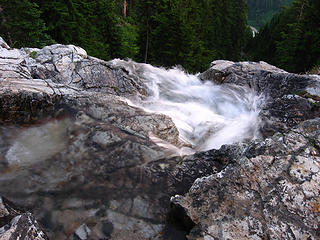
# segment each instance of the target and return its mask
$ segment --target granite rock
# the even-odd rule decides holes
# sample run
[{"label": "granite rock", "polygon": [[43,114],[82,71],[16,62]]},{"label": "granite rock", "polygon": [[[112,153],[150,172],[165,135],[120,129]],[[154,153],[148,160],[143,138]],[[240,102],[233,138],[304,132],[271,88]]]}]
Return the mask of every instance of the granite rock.
[{"label": "granite rock", "polygon": [[43,231],[38,223],[30,212],[25,212],[19,209],[12,203],[6,199],[0,196],[0,239],[3,240],[19,239],[24,240],[48,240],[47,235]]},{"label": "granite rock", "polygon": [[[212,80],[220,84],[245,85],[265,96],[265,105],[260,114],[265,123],[263,130],[264,139],[224,146],[219,149],[182,156],[174,150],[184,145],[172,120],[166,115],[147,112],[131,103],[129,99],[144,98],[149,94],[142,77],[143,65],[119,60],[106,62],[87,55],[86,51],[76,46],[56,44],[39,49],[32,48],[12,49],[0,38],[0,192],[18,204],[32,210],[34,215],[44,227],[50,239],[184,239],[187,234],[189,239],[263,238],[319,238],[319,145],[319,77],[315,75],[293,75],[266,63],[236,63],[224,61],[215,61],[209,70],[199,76],[206,80]],[[35,234],[33,238],[27,238],[37,227],[34,218],[27,212],[0,207],[0,215],[6,230],[2,226],[0,234],[8,230],[20,229],[24,231],[26,239],[46,239],[42,233]],[[153,141],[155,137],[175,147],[167,149]]]},{"label": "granite rock", "polygon": [[304,120],[312,119],[320,115],[320,75],[301,75],[289,73],[283,70],[264,62],[235,62],[218,60],[211,63],[210,68],[199,76],[204,80],[210,80],[220,84],[236,84],[242,86],[247,86],[264,96],[265,100],[264,106],[260,114],[264,124],[261,132],[266,136],[271,136],[277,132],[284,132],[289,130]]},{"label": "granite rock", "polygon": [[320,220],[319,211],[319,193],[320,177],[319,173],[320,163],[319,150],[320,118],[312,120],[305,121],[285,134],[278,133],[262,142],[249,144],[242,153],[235,158],[233,163],[219,173],[197,179],[185,196],[178,195],[171,198],[173,208],[179,207],[183,209],[184,215],[190,218],[194,224],[187,238],[192,239],[319,239],[319,224]]}]

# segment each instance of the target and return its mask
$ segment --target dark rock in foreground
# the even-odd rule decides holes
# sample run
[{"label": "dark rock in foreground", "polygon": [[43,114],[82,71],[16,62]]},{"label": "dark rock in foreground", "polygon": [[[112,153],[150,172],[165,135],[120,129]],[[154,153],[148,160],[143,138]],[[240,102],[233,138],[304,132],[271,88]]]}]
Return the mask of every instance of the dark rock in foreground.
[{"label": "dark rock in foreground", "polygon": [[[174,151],[158,145],[152,140],[151,135],[176,147],[183,146],[176,127],[168,116],[147,112],[128,103],[128,98],[146,96],[148,92],[140,76],[135,75],[131,68],[139,65],[118,65],[88,56],[83,49],[70,45],[54,45],[39,49],[10,49],[0,38],[0,193],[20,205],[31,209],[51,239],[180,239],[184,239],[187,233],[189,239],[267,239],[290,239],[319,238],[320,141],[319,96],[319,76],[303,76],[290,74],[265,63],[235,63],[223,61],[214,62],[209,70],[200,75],[204,79],[229,84],[245,85],[266,96],[266,103],[260,115],[265,121],[263,132],[266,139],[228,146],[188,156],[180,156]],[[18,223],[22,232],[36,224],[31,214],[12,211],[3,223],[10,229]],[[23,225],[25,218],[32,225]],[[171,210],[168,215],[171,195]]]},{"label": "dark rock in foreground", "polygon": [[195,224],[187,239],[198,239],[202,237],[206,239],[320,239],[319,222],[320,203],[319,199],[320,161],[319,153],[320,147],[320,118],[307,121],[294,128],[287,134],[276,134],[262,142],[250,144],[236,160],[220,173],[197,179],[185,196],[176,196],[171,199],[173,206],[183,208],[185,213]]},{"label": "dark rock in foreground", "polygon": [[33,216],[30,212],[24,212],[18,209],[10,202],[6,199],[0,196],[0,239],[3,240],[19,239],[24,240],[48,240],[48,238],[42,230],[37,222]]}]

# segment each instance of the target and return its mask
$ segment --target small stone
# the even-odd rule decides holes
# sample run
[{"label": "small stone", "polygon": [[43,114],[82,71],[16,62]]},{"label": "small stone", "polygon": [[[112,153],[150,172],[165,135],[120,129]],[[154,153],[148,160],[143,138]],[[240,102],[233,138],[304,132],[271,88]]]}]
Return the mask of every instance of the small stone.
[{"label": "small stone", "polygon": [[92,136],[92,141],[98,144],[99,145],[104,148],[107,147],[107,146],[118,142],[121,141],[121,138],[120,138],[111,132],[107,132],[97,131],[93,137]]},{"label": "small stone", "polygon": [[85,240],[89,239],[89,234],[90,236],[91,231],[87,225],[85,224],[83,224],[77,228],[75,232],[75,236],[76,236],[81,240]]}]

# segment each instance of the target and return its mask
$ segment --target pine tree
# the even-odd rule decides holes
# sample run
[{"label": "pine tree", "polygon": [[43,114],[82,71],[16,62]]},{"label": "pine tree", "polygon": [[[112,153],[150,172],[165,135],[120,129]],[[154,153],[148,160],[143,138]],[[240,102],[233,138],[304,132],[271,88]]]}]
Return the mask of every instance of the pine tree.
[{"label": "pine tree", "polygon": [[[30,3],[38,10],[37,17],[39,21],[45,22],[47,28],[38,28],[39,32],[48,33],[57,43],[78,45],[87,50],[88,54],[105,59],[120,57],[124,58],[129,57],[141,61],[164,66],[183,65],[188,71],[201,71],[207,68],[211,60],[220,59],[240,60],[245,37],[247,33],[246,22],[246,13],[247,9],[245,0],[125,0],[40,0],[26,0],[19,3],[29,11],[33,10],[24,4]],[[18,32],[23,25],[23,21],[16,21],[16,30],[11,26],[7,28],[7,32]],[[18,0],[4,1],[15,4]],[[124,17],[124,4],[127,10]],[[11,19],[7,15],[4,19]],[[30,24],[30,19],[25,22]]]},{"label": "pine tree", "polygon": [[282,6],[288,6],[294,1],[292,0],[247,0],[249,9],[248,16],[248,21],[249,25],[253,26],[258,29],[260,29],[269,22],[270,22],[272,17],[277,13],[278,13]]},{"label": "pine tree", "polygon": [[55,42],[49,36],[46,32],[47,29],[43,20],[40,18],[41,12],[39,9],[38,5],[27,0],[0,0],[0,35],[8,42],[11,47],[42,47],[46,45]]},{"label": "pine tree", "polygon": [[219,0],[161,0],[157,1],[151,0],[140,0],[138,3],[137,13],[139,26],[140,38],[139,43],[141,51],[140,59],[154,64],[169,66],[180,64],[191,71],[201,71],[208,67],[209,63],[214,59],[223,58],[233,60],[238,60],[240,59],[246,33],[247,33],[246,14],[247,9],[245,0],[238,1],[234,0],[227,1]]},{"label": "pine tree", "polygon": [[280,14],[276,16],[272,19],[271,23],[264,27],[262,30],[250,44],[247,49],[253,61],[263,60],[282,68],[291,72],[304,72],[315,66],[320,64],[320,17],[319,13],[320,5],[320,0],[295,0],[291,7],[283,9]]},{"label": "pine tree", "polygon": [[33,0],[39,4],[43,13],[42,16],[48,27],[48,34],[58,42],[64,44],[74,44],[83,47],[91,55],[107,60],[118,57],[134,57],[137,53],[138,49],[136,45],[137,36],[135,27],[126,21],[121,20],[121,16],[117,15],[117,0],[58,0],[54,1],[48,0]]}]

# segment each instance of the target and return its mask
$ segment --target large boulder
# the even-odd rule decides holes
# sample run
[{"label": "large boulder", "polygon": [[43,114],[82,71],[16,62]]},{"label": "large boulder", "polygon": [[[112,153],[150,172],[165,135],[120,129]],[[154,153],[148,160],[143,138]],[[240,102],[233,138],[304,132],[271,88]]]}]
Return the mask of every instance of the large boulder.
[{"label": "large boulder", "polygon": [[[319,112],[319,77],[294,75],[264,63],[237,63],[221,61],[213,63],[210,69],[201,75],[203,79],[212,80],[220,84],[235,84],[248,87],[265,96],[265,105],[260,114],[264,121],[263,134],[269,138],[226,146],[217,149],[180,157],[178,149],[186,145],[179,138],[179,132],[170,117],[141,109],[133,104],[130,99],[144,98],[149,95],[143,73],[145,65],[119,60],[107,62],[88,56],[84,50],[75,46],[58,44],[38,49],[12,49],[0,38],[0,192],[20,205],[32,209],[35,216],[41,223],[50,239],[184,239],[189,232],[188,239],[222,239],[226,237],[244,239],[252,236],[284,239],[288,231],[296,237],[317,237],[318,205],[319,169],[319,119],[304,121],[316,117]],[[6,229],[29,229],[34,222],[30,214],[20,211],[5,219]],[[31,225],[24,224],[25,219]]]},{"label": "large boulder", "polygon": [[[0,128],[0,157],[1,173],[0,186],[3,194],[20,204],[34,210],[35,215],[43,224],[50,238],[56,239],[79,238],[101,239],[105,238],[126,239],[130,236],[140,238],[160,238],[164,228],[170,195],[176,193],[176,187],[181,194],[186,192],[196,178],[214,172],[213,167],[222,168],[224,163],[216,162],[207,157],[198,162],[199,168],[193,171],[194,159],[178,157],[175,151],[157,145],[150,137],[156,138],[178,147],[182,145],[177,129],[170,118],[166,115],[147,112],[128,103],[127,97],[145,95],[147,92],[141,79],[130,71],[129,65],[125,67],[87,56],[83,49],[70,45],[53,45],[40,49],[3,49],[0,73],[0,120],[2,124]],[[182,181],[184,173],[188,175],[188,180]],[[156,183],[164,183],[155,188]],[[170,191],[165,187],[170,185]]]},{"label": "large boulder", "polygon": [[109,93],[117,95],[129,95],[144,94],[145,88],[143,82],[133,76],[129,76],[128,72],[120,67],[111,67],[110,63],[104,61],[87,55],[86,51],[79,47],[72,45],[68,45],[54,44],[56,45],[47,46],[42,49],[23,48],[20,51],[24,58],[30,72],[30,73],[34,79],[50,79],[52,82],[62,84],[70,88],[74,88],[82,90]]},{"label": "large boulder", "polygon": [[265,104],[263,109],[260,114],[265,123],[262,131],[265,136],[271,136],[278,131],[281,132],[290,130],[290,128],[305,120],[314,118],[320,115],[320,75],[301,75],[288,73],[267,63],[263,62],[256,63],[254,62],[235,62],[218,60],[211,63],[210,68],[199,76],[204,80],[211,80],[219,84],[235,84],[243,86],[247,86],[253,89],[258,93],[263,94],[265,98]]},{"label": "large boulder", "polygon": [[[34,210],[35,214],[48,230],[49,237],[56,239],[65,239],[74,235],[81,235],[85,231],[90,232],[90,238],[97,239],[109,237],[113,233],[121,236],[121,230],[117,234],[117,229],[126,230],[128,235],[136,231],[143,231],[143,236],[149,238],[160,234],[164,225],[168,200],[164,203],[158,199],[168,193],[157,193],[151,182],[141,184],[141,179],[144,175],[143,166],[150,162],[177,154],[154,143],[149,137],[151,135],[177,146],[181,145],[176,127],[168,116],[147,112],[128,104],[127,99],[122,96],[144,95],[143,83],[120,67],[111,67],[111,63],[87,56],[83,49],[70,45],[53,45],[40,49],[13,49],[1,47],[0,70],[0,157],[1,175],[0,184],[1,192],[22,205]],[[147,208],[144,212],[140,212],[140,208]],[[143,215],[146,211],[151,213],[147,216]],[[119,201],[121,205],[115,205]]]},{"label": "large boulder", "polygon": [[252,143],[247,146],[241,154],[234,158],[234,162],[221,172],[210,176],[197,179],[184,197],[177,195],[171,199],[173,209],[182,209],[181,219],[188,218],[194,223],[187,239],[303,239],[320,239],[319,224],[319,216],[320,206],[319,197],[320,175],[320,159],[319,155],[320,147],[320,118],[303,122],[286,134],[276,134],[272,137],[266,139],[262,142]]}]

